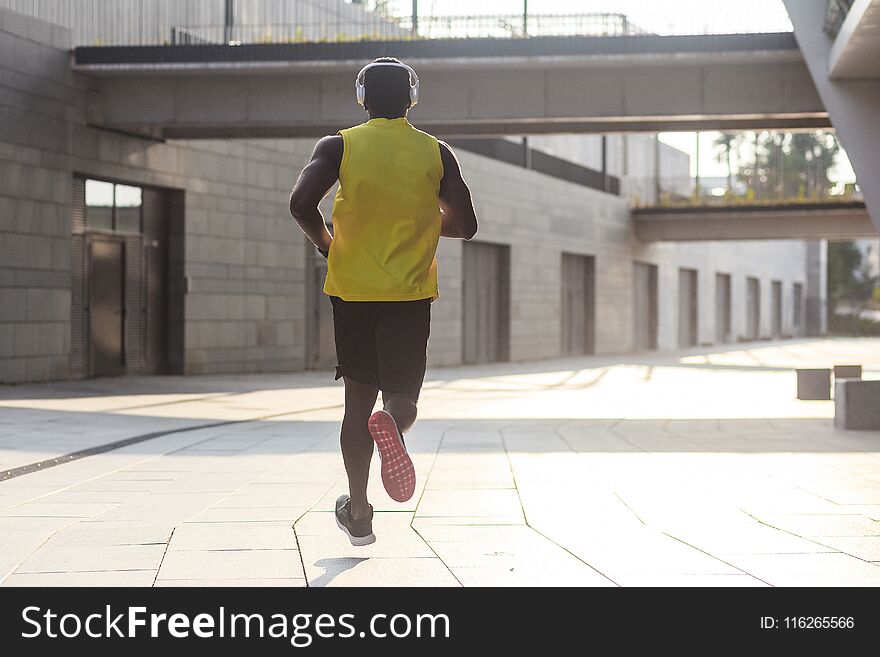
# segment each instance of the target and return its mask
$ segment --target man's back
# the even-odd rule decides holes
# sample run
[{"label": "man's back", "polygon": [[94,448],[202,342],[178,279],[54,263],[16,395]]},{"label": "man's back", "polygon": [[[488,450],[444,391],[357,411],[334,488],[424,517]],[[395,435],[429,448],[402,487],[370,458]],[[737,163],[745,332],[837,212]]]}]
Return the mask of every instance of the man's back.
[{"label": "man's back", "polygon": [[334,238],[329,254],[328,274],[324,290],[328,294],[349,301],[405,301],[437,297],[438,292],[435,254],[441,231],[439,193],[443,170],[440,148],[435,138],[414,128],[404,117],[392,119],[376,118],[341,132],[344,145],[339,171],[340,184],[333,207]]}]

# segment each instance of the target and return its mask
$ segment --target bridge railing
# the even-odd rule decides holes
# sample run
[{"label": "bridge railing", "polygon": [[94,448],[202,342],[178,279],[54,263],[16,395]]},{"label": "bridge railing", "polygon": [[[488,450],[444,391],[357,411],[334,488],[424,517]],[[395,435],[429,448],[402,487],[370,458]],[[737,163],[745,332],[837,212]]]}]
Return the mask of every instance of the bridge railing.
[{"label": "bridge railing", "polygon": [[696,207],[717,208],[744,206],[788,206],[802,204],[840,204],[863,202],[862,192],[857,183],[827,185],[813,184],[808,180],[780,185],[755,183],[735,177],[729,181],[725,179],[665,176],[653,177],[625,178],[621,181],[621,195],[627,198],[633,208],[692,208]]},{"label": "bridge railing", "polygon": [[231,25],[189,25],[173,27],[171,44],[176,45],[191,45],[233,43],[278,43],[345,42],[367,40],[394,40],[456,38],[519,38],[539,36],[618,36],[641,34],[645,32],[623,14],[603,13],[584,14],[555,14],[530,16],[525,24],[521,15],[426,16],[419,18],[415,32],[409,16],[397,19],[362,21],[326,20],[310,22]]},{"label": "bridge railing", "polygon": [[616,37],[649,34],[663,35],[749,33],[788,31],[790,27],[785,20],[745,22],[741,15],[677,16],[673,13],[643,15],[644,22],[620,12],[517,14],[421,15],[364,13],[358,17],[348,18],[339,14],[329,15],[318,20],[223,25],[186,24],[173,27],[172,44],[274,43],[345,42],[367,40],[401,40],[491,38],[523,38],[547,36],[577,36]]},{"label": "bridge railing", "polygon": [[[780,3],[752,6],[746,11],[734,4],[706,3],[705,8],[685,10],[670,2],[643,3],[626,15],[613,0],[591,4],[592,12],[559,13],[560,4],[552,0],[512,0],[502,3],[475,3],[468,13],[461,13],[462,4],[436,0],[414,3],[410,0],[0,0],[0,7],[70,29],[70,46],[105,46],[284,43],[334,41],[453,38],[520,38],[540,36],[625,36],[637,34],[694,35],[791,31],[791,25]],[[511,13],[491,13],[495,7],[502,7]],[[577,8],[577,3],[567,3],[567,7]]]}]

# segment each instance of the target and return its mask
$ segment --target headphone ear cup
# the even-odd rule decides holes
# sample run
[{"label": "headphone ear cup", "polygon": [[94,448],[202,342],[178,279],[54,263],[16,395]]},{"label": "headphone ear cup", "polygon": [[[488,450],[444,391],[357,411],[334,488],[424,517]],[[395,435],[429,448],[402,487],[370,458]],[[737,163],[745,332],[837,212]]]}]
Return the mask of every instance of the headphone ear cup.
[{"label": "headphone ear cup", "polygon": [[410,90],[410,107],[414,107],[418,103],[419,97],[419,89],[418,85],[411,85]]},{"label": "headphone ear cup", "polygon": [[359,83],[356,83],[356,96],[358,104],[362,106],[364,105],[365,97],[365,86]]}]

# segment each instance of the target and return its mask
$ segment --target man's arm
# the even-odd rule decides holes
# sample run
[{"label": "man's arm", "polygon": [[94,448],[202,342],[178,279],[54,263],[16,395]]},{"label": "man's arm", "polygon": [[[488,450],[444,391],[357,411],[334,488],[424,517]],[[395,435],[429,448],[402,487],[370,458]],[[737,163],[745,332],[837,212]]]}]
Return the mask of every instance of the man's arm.
[{"label": "man's arm", "polygon": [[304,233],[322,253],[326,254],[329,250],[332,239],[318,205],[338,179],[344,146],[343,138],[338,135],[323,137],[316,145],[310,161],[303,170],[295,184],[290,197],[290,213]]},{"label": "man's arm", "polygon": [[452,149],[445,142],[439,142],[444,172],[439,191],[442,223],[441,236],[445,237],[469,240],[476,234],[478,225],[470,191],[462,176],[459,163]]}]

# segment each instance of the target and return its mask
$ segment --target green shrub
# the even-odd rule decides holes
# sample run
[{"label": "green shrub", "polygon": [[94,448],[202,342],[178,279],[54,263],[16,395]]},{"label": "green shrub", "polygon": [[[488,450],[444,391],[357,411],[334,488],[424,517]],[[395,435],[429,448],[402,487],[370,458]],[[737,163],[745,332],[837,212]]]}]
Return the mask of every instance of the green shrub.
[{"label": "green shrub", "polygon": [[831,335],[846,336],[880,336],[880,322],[851,315],[839,315],[831,313],[828,318],[828,332]]}]

